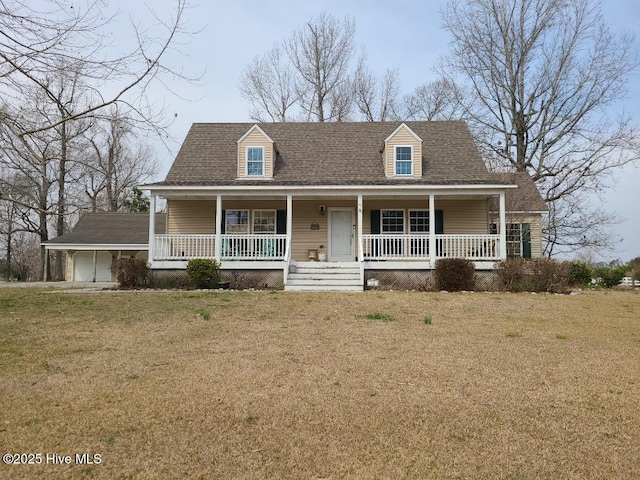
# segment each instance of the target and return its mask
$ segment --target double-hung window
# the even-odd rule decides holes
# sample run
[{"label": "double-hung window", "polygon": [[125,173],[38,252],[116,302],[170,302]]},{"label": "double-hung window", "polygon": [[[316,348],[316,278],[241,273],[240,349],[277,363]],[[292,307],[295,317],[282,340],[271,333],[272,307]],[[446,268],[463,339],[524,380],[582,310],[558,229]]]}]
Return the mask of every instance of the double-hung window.
[{"label": "double-hung window", "polygon": [[409,210],[409,232],[412,234],[422,234],[429,233],[429,210]]},{"label": "double-hung window", "polygon": [[247,147],[246,153],[247,155],[247,176],[264,176],[264,147]]},{"label": "double-hung window", "polygon": [[423,257],[428,255],[429,249],[429,238],[425,235],[429,233],[429,210],[409,210],[409,233],[414,235],[418,238],[411,238],[410,241],[411,255],[416,256]]},{"label": "double-hung window", "polygon": [[507,256],[512,257],[523,257],[522,240],[522,231],[521,224],[517,223],[508,223],[506,230]]},{"label": "double-hung window", "polygon": [[[381,210],[381,234],[400,234],[404,233],[404,210]],[[381,241],[381,249],[384,254],[388,256],[402,256],[404,253],[404,241],[400,238],[383,238]]]},{"label": "double-hung window", "polygon": [[249,234],[249,210],[226,210],[225,227],[225,232],[229,234]]},{"label": "double-hung window", "polygon": [[253,232],[257,234],[276,234],[276,210],[253,210]]},{"label": "double-hung window", "polygon": [[404,210],[381,210],[381,233],[404,233]]},{"label": "double-hung window", "polygon": [[412,146],[395,146],[395,175],[412,175]]},{"label": "double-hung window", "polygon": [[[523,232],[524,228],[522,223],[507,223],[506,229],[507,245],[507,257],[525,257],[524,241],[530,241],[524,238]],[[498,232],[498,223],[492,223],[489,232],[495,236]]]}]

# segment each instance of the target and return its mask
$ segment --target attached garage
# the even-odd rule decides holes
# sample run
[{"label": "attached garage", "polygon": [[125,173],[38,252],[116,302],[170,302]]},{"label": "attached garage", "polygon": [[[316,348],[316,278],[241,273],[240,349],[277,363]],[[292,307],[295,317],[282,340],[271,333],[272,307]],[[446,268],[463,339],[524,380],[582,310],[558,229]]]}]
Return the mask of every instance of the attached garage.
[{"label": "attached garage", "polygon": [[96,282],[111,281],[112,277],[111,272],[111,265],[113,257],[111,253],[102,251],[87,252],[85,251],[76,251],[72,258],[73,270],[73,281],[94,281],[94,277]]},{"label": "attached garage", "polygon": [[[149,221],[149,213],[140,213],[102,212],[100,213],[86,213],[82,215],[71,232],[44,243],[45,250],[62,250],[66,252],[65,280],[83,282],[107,282],[116,280],[111,272],[111,264],[114,259],[132,257],[147,259],[148,255]],[[156,233],[165,233],[165,214],[156,214]]]}]

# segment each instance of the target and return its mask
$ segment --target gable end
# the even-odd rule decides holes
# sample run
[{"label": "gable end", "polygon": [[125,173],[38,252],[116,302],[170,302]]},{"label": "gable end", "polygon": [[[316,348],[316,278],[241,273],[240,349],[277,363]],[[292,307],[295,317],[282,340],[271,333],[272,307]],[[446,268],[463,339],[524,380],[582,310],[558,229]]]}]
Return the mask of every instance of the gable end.
[{"label": "gable end", "polygon": [[264,131],[259,125],[255,124],[243,135],[237,141],[237,179],[269,179],[273,177],[275,158],[275,143]]},{"label": "gable end", "polygon": [[385,139],[383,156],[385,176],[389,178],[401,177],[405,178],[409,177],[418,178],[422,177],[422,149],[423,141],[413,130],[404,123],[402,123]]}]

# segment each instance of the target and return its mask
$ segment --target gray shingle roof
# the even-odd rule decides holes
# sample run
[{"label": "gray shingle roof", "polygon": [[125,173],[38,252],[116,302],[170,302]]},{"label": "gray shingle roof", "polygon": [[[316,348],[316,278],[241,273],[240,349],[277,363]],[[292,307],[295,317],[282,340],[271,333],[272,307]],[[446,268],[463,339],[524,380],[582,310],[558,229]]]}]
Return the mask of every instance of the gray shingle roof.
[{"label": "gray shingle roof", "polygon": [[[394,179],[385,177],[381,150],[385,140],[402,122],[314,123],[259,123],[260,127],[273,139],[278,153],[273,178],[269,185],[371,185],[418,184],[488,184],[496,181],[496,177],[489,174],[465,123],[461,121],[405,122],[423,141],[423,177],[419,179]],[[262,180],[237,180],[237,142],[255,123],[194,123],[191,128],[165,180],[155,185],[250,185],[265,184]]]},{"label": "gray shingle roof", "polygon": [[[547,211],[548,208],[535,184],[529,175],[523,172],[509,172],[507,173],[495,173],[493,174],[496,179],[496,183],[502,183],[515,184],[519,187],[516,189],[507,189],[505,197],[506,211],[511,212],[538,212]],[[497,211],[497,203],[494,202],[490,208]]]},{"label": "gray shingle roof", "polygon": [[[98,213],[84,213],[70,232],[45,243],[50,244],[111,244],[115,245],[138,244],[148,244],[149,236],[149,213],[100,212]],[[160,213],[156,215],[156,233],[160,234],[165,233],[165,214]]]}]

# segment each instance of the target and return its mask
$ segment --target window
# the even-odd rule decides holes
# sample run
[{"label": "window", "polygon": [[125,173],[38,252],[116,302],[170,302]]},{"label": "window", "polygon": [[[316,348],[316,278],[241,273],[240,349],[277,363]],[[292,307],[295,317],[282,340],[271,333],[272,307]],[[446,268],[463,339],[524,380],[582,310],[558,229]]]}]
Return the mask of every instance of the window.
[{"label": "window", "polygon": [[412,146],[395,146],[395,175],[412,175]]},{"label": "window", "polygon": [[429,210],[410,210],[409,213],[409,233],[429,233]]},{"label": "window", "polygon": [[247,147],[247,176],[264,176],[264,158],[263,160],[264,148],[262,147]]},{"label": "window", "polygon": [[[506,226],[506,237],[507,257],[517,257],[530,258],[531,256],[530,249],[530,241],[529,224],[513,223],[508,223]],[[498,234],[498,226],[495,222],[490,225],[490,234]]]},{"label": "window", "polygon": [[381,233],[404,233],[404,210],[381,210]]},{"label": "window", "polygon": [[515,224],[511,223],[507,225],[506,231],[507,253],[507,257],[522,257],[522,239],[521,224]]},{"label": "window", "polygon": [[276,234],[276,210],[253,210],[253,232],[257,234]]},{"label": "window", "polygon": [[229,234],[249,234],[249,210],[226,210],[226,219],[225,232]]}]

